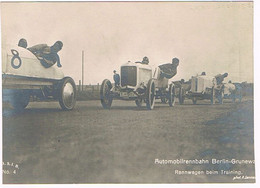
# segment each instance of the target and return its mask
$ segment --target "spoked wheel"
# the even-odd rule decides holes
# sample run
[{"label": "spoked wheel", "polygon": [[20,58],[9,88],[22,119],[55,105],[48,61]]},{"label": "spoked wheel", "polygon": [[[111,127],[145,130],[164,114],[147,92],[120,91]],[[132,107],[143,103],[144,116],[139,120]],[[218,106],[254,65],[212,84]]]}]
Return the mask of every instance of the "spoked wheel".
[{"label": "spoked wheel", "polygon": [[224,93],[223,90],[221,90],[218,95],[217,97],[219,104],[223,104]]},{"label": "spoked wheel", "polygon": [[236,95],[234,94],[232,94],[232,102],[235,103],[236,101]]},{"label": "spoked wheel", "polygon": [[192,97],[192,101],[194,105],[197,104],[197,98],[196,97]]},{"label": "spoked wheel", "polygon": [[110,90],[112,89],[112,85],[110,81],[107,79],[105,79],[102,83],[100,93],[101,105],[102,103],[103,108],[108,109],[112,108],[111,107],[113,98],[110,95]]},{"label": "spoked wheel", "polygon": [[155,100],[155,84],[153,79],[150,79],[147,86],[146,93],[146,105],[147,109],[152,110],[154,108]]},{"label": "spoked wheel", "polygon": [[59,96],[58,94],[59,99],[59,103],[62,109],[65,110],[72,110],[74,107],[76,103],[76,87],[75,83],[73,79],[69,77],[66,77],[60,82],[59,87]]},{"label": "spoked wheel", "polygon": [[185,98],[184,93],[185,95],[184,90],[184,89],[182,86],[179,90],[179,104],[182,104],[180,105],[184,104],[184,100]]},{"label": "spoked wheel", "polygon": [[237,94],[238,92],[237,96],[240,103],[242,102],[242,96],[243,98],[242,89],[240,86],[237,90],[238,91]]},{"label": "spoked wheel", "polygon": [[214,103],[215,105],[215,90],[214,85],[211,90],[210,98],[212,106]]},{"label": "spoked wheel", "polygon": [[12,107],[16,110],[22,110],[29,104],[30,96],[30,92],[27,90],[14,90],[12,95],[10,103],[11,103]]},{"label": "spoked wheel", "polygon": [[138,108],[142,107],[143,100],[140,98],[138,99],[136,99],[135,102],[137,106],[138,107],[140,107]]},{"label": "spoked wheel", "polygon": [[243,93],[239,94],[239,99],[238,97],[240,104],[242,101],[242,94]]},{"label": "spoked wheel", "polygon": [[175,86],[172,84],[171,83],[169,87],[168,98],[168,103],[170,107],[174,106],[175,102]]},{"label": "spoked wheel", "polygon": [[235,103],[236,101],[237,98],[240,104],[242,101],[242,92],[240,91],[235,91],[233,95],[232,96],[232,102]]}]

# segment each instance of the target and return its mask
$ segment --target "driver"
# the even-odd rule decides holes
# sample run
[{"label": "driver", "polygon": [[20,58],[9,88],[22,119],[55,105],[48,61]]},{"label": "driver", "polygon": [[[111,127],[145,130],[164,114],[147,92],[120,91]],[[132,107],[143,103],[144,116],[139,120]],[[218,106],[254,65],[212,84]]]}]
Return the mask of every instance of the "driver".
[{"label": "driver", "polygon": [[139,63],[148,65],[149,63],[149,58],[145,56],[144,58],[143,56],[143,60],[141,61],[142,62],[138,61],[134,63]]},{"label": "driver", "polygon": [[162,77],[164,77],[168,79],[169,79],[176,75],[177,73],[177,68],[179,64],[179,59],[177,58],[173,58],[172,61],[172,63],[167,63],[159,66],[160,70],[161,70],[160,77],[164,78]]},{"label": "driver", "polygon": [[225,79],[228,75],[228,73],[223,73],[225,74],[219,74],[215,76],[218,86],[220,83],[221,85],[224,80],[224,77]]},{"label": "driver", "polygon": [[26,48],[30,51],[39,59],[42,65],[46,68],[53,66],[57,61],[57,67],[62,67],[62,65],[60,63],[60,59],[58,54],[57,53],[62,49],[63,45],[64,44],[60,41],[58,41],[53,44],[55,45],[49,46],[46,44],[40,44],[33,46],[29,48]]}]

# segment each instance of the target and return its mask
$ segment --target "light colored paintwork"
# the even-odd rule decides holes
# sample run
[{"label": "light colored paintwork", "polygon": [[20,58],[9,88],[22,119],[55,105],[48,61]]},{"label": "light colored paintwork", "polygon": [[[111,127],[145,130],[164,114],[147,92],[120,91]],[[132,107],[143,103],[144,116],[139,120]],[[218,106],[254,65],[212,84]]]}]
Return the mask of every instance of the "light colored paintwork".
[{"label": "light colored paintwork", "polygon": [[167,88],[168,86],[169,79],[168,79],[164,77],[163,78],[160,76],[160,72],[161,72],[159,67],[156,67],[154,73],[153,77],[155,80],[155,86],[158,88]]},{"label": "light colored paintwork", "polygon": [[33,78],[21,77],[7,77],[9,78],[4,78],[2,81],[2,87],[5,89],[39,89],[43,86],[49,86],[53,85],[54,81],[54,80],[41,79],[41,80]]},{"label": "light colored paintwork", "polygon": [[[191,92],[196,93],[201,93],[205,92],[207,88],[209,88],[207,89],[214,87],[212,86],[216,86],[216,81],[215,77],[208,76],[204,75],[199,75],[201,76],[196,76],[192,77],[191,86]],[[196,87],[196,78],[197,80],[197,90]]]},{"label": "light colored paintwork", "polygon": [[144,84],[145,86],[149,83],[148,82],[152,77],[152,67],[149,65],[137,63],[135,63],[128,61],[130,62],[126,62],[128,63],[122,65],[121,68],[124,67],[130,66],[134,66],[137,67],[137,85],[135,87],[129,86],[127,87],[130,88],[131,88],[135,90],[140,87],[140,85]]},{"label": "light colored paintwork", "polygon": [[[17,76],[21,76],[35,78],[52,79],[59,80],[65,77],[62,71],[62,68],[58,68],[56,64],[49,68],[46,68],[42,66],[40,62],[31,52],[26,49],[16,46],[8,49],[9,50],[3,49],[2,52],[2,74],[12,75]],[[11,65],[11,60],[13,56],[12,52],[11,54],[11,49],[13,49],[17,50],[22,61],[22,62],[21,66],[17,69],[13,68]]]}]

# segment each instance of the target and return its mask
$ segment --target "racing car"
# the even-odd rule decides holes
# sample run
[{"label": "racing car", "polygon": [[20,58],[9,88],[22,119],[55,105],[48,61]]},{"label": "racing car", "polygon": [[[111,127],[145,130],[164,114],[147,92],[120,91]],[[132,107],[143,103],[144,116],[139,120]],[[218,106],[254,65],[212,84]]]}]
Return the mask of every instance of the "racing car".
[{"label": "racing car", "polygon": [[30,51],[26,48],[17,46],[2,48],[2,77],[3,99],[4,102],[9,102],[14,109],[19,110],[25,109],[33,97],[37,97],[41,100],[58,100],[60,105],[63,110],[72,110],[76,103],[76,86],[74,80],[70,77],[64,75],[61,68],[54,66],[56,65],[46,68],[41,64],[41,60],[37,57]]},{"label": "racing car", "polygon": [[190,90],[189,90],[185,93],[183,88],[180,88],[179,91],[179,100],[180,104],[183,104],[184,103],[184,99],[187,98],[192,100],[193,104],[197,104],[197,100],[206,100],[204,99],[210,100],[211,104],[215,104],[216,94],[215,95],[217,83],[215,77],[209,76],[202,74],[203,75],[192,76],[190,84]]},{"label": "racing car", "polygon": [[142,106],[143,102],[146,103],[146,108],[149,110],[153,110],[155,103],[155,99],[162,98],[167,98],[167,103],[168,101],[169,106],[173,106],[175,102],[175,89],[174,84],[168,84],[168,79],[160,78],[160,73],[159,69],[156,69],[153,76],[153,71],[151,66],[147,64],[138,63],[138,62],[134,63],[130,61],[122,65],[120,69],[120,85],[114,87],[111,82],[106,78],[102,83],[100,93],[100,97],[103,108],[107,109],[111,108],[112,103],[113,99],[130,100],[134,100],[138,108]]}]

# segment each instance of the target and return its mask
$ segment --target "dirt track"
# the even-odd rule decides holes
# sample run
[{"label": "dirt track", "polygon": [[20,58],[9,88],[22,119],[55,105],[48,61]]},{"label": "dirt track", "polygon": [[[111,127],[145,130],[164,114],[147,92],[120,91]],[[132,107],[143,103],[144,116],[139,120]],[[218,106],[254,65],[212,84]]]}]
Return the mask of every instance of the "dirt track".
[{"label": "dirt track", "polygon": [[[24,112],[17,113],[9,109],[3,109],[3,153],[4,169],[12,172],[16,168],[16,174],[3,175],[3,183],[172,183],[191,182],[195,183],[204,182],[230,182],[234,183],[241,182],[247,183],[255,181],[246,179],[232,180],[236,175],[175,175],[175,170],[195,171],[199,170],[224,171],[241,171],[243,176],[254,177],[254,165],[230,164],[205,164],[201,165],[155,164],[155,159],[165,160],[192,159],[254,159],[253,146],[253,100],[248,99],[240,103],[232,103],[228,101],[222,105],[210,105],[208,101],[199,101],[197,105],[193,105],[187,100],[185,105],[177,104],[172,108],[164,104],[157,103],[154,110],[148,111],[144,108],[138,109],[133,102],[113,101],[112,110],[104,110],[101,106],[99,101],[78,102],[75,111],[65,112],[60,110],[58,103],[52,102],[31,103]],[[8,166],[7,162],[18,164],[19,168]]]}]

